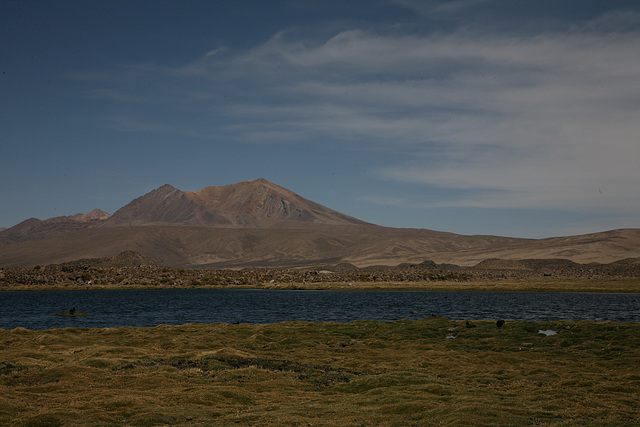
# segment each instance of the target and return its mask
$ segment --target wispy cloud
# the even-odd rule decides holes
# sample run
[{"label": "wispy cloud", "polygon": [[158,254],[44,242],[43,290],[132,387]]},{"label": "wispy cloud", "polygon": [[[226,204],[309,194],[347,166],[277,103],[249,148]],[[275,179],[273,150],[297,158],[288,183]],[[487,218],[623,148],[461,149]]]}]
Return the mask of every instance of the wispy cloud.
[{"label": "wispy cloud", "polygon": [[[640,171],[636,164],[640,156],[640,87],[639,14],[616,12],[562,31],[549,31],[531,35],[494,34],[483,30],[421,35],[396,29],[387,31],[350,28],[321,41],[282,31],[266,42],[246,51],[217,47],[179,68],[140,66],[121,71],[114,86],[96,90],[92,94],[125,103],[133,96],[148,102],[157,113],[158,129],[186,127],[166,120],[171,109],[181,114],[197,111],[204,119],[190,130],[204,137],[222,132],[238,140],[271,143],[285,142],[339,144],[343,148],[394,152],[394,162],[381,166],[378,179],[422,184],[429,187],[461,191],[460,196],[439,204],[449,206],[538,208],[601,211],[630,209],[640,214]],[[144,129],[152,127],[149,109],[142,114],[139,106],[129,106],[132,110],[112,117],[130,129],[139,114]],[[473,7],[477,1],[460,1],[446,4],[449,9]],[[406,1],[402,3],[415,7],[418,3]]]},{"label": "wispy cloud", "polygon": [[447,15],[461,13],[459,12],[478,6],[487,1],[485,0],[453,0],[449,1],[425,0],[395,0],[395,3],[401,5],[424,15],[436,14],[439,15]]}]

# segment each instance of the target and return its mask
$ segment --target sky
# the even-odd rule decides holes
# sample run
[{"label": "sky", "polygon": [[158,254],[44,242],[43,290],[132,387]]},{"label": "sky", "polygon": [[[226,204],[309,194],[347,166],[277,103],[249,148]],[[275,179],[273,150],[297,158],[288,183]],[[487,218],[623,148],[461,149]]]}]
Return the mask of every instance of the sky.
[{"label": "sky", "polygon": [[134,199],[167,183],[188,192],[262,177],[335,210],[382,226],[430,229],[468,235],[482,234],[540,238],[640,227],[640,1],[541,0],[341,0],[95,1],[0,0],[0,227],[10,227],[30,217],[45,218],[88,212],[97,207],[111,214]]}]

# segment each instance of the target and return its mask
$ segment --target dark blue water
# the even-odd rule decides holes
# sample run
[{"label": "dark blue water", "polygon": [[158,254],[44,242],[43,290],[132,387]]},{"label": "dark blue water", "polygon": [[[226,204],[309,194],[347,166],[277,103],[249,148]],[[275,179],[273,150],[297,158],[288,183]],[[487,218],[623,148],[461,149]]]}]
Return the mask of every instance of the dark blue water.
[{"label": "dark blue water", "polygon": [[[640,322],[640,294],[483,292],[372,291],[368,292],[340,291],[299,291],[172,289],[166,290],[9,291],[0,292],[0,329],[23,327],[29,329],[44,329],[60,327],[79,327],[154,326],[162,324],[209,323],[272,323],[286,321],[343,322],[363,320],[390,321],[400,319],[419,319],[433,315],[442,316],[452,320],[473,319],[495,319],[535,321],[570,320]],[[89,316],[63,317],[54,315],[73,307]]]}]

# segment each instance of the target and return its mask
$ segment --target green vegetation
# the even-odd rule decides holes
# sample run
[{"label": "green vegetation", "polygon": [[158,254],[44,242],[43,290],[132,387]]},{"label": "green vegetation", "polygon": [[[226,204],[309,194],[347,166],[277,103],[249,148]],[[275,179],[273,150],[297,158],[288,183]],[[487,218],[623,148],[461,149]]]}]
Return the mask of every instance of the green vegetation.
[{"label": "green vegetation", "polygon": [[[292,322],[266,325],[195,324],[149,328],[61,329],[31,331],[20,328],[0,333],[0,424],[29,426],[82,425],[353,425],[561,425],[613,426],[640,423],[640,324],[576,322],[509,322],[499,329],[494,322],[474,321],[476,328],[466,328],[465,322],[432,318],[389,322],[360,321],[348,324]],[[539,330],[554,330],[557,335],[542,335]]]}]

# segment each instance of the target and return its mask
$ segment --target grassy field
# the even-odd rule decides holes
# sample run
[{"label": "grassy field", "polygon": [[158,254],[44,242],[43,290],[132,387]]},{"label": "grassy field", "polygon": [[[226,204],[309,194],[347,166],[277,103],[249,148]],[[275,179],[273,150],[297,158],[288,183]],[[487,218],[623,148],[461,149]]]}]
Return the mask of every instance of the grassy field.
[{"label": "grassy field", "polygon": [[[0,425],[48,426],[65,425],[255,425],[317,425],[366,426],[447,425],[640,425],[640,324],[573,322],[508,322],[501,329],[493,322],[471,322],[478,327],[466,328],[465,322],[432,318],[391,322],[360,321],[348,324],[295,322],[265,325],[194,324],[148,328],[65,329],[0,331]],[[554,330],[556,335],[539,334],[539,330]]]}]

